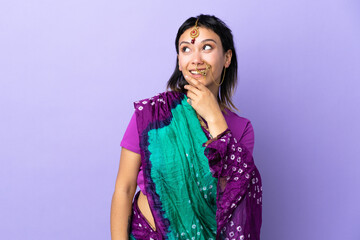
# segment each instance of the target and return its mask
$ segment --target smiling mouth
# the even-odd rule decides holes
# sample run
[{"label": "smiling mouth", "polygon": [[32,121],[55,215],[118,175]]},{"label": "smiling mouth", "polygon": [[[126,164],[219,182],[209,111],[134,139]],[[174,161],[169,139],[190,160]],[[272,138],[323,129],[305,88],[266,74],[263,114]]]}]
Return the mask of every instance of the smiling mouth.
[{"label": "smiling mouth", "polygon": [[207,64],[206,63],[206,68],[198,69],[196,66],[195,70],[189,70],[190,73],[194,75],[199,75],[206,76],[211,67],[211,65]]},{"label": "smiling mouth", "polygon": [[206,76],[207,74],[206,69],[199,69],[195,70],[190,70],[190,73],[196,75],[201,75]]}]

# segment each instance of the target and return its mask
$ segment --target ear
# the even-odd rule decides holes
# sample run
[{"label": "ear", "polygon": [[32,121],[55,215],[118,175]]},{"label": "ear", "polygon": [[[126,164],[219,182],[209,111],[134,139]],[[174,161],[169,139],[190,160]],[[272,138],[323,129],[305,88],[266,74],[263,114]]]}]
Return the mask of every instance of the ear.
[{"label": "ear", "polygon": [[177,53],[177,61],[179,69],[179,71],[182,71],[182,68],[179,63],[179,55]]},{"label": "ear", "polygon": [[225,67],[228,68],[231,63],[232,55],[232,51],[230,48],[225,54]]}]

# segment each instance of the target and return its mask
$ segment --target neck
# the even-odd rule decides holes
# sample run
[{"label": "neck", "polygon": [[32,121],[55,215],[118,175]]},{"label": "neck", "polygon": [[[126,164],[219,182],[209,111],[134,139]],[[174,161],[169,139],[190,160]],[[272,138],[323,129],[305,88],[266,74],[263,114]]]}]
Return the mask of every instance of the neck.
[{"label": "neck", "polygon": [[219,86],[217,86],[214,84],[213,84],[207,88],[213,93],[213,95],[217,98],[218,98],[219,92]]}]

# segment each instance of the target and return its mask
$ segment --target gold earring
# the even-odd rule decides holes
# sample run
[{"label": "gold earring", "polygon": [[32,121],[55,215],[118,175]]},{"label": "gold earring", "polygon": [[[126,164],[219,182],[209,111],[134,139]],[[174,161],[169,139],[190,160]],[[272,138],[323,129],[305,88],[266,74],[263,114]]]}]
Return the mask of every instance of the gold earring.
[{"label": "gold earring", "polygon": [[224,67],[224,71],[221,82],[218,84],[215,80],[214,78],[214,83],[218,86],[222,85],[223,81],[224,82],[226,71],[226,67]]}]

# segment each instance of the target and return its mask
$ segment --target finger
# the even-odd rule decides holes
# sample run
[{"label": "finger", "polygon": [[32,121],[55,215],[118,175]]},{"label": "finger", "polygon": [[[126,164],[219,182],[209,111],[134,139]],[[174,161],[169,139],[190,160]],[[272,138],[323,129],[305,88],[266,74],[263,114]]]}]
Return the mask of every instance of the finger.
[{"label": "finger", "polygon": [[188,92],[187,95],[187,97],[191,99],[193,103],[194,102],[195,102],[197,98],[197,96],[192,92]]},{"label": "finger", "polygon": [[191,85],[185,85],[184,88],[190,92],[194,93],[196,95],[200,95],[201,93],[201,91],[197,88]]},{"label": "finger", "polygon": [[197,87],[199,82],[200,81],[195,80],[195,79],[188,75],[185,75],[185,78],[189,84],[195,87]]},{"label": "finger", "polygon": [[192,101],[189,97],[187,100],[187,102],[190,104],[188,105],[192,105]]},{"label": "finger", "polygon": [[187,82],[191,85],[199,89],[200,90],[204,90],[205,87],[206,89],[205,85],[193,78],[187,75],[184,76]]}]

